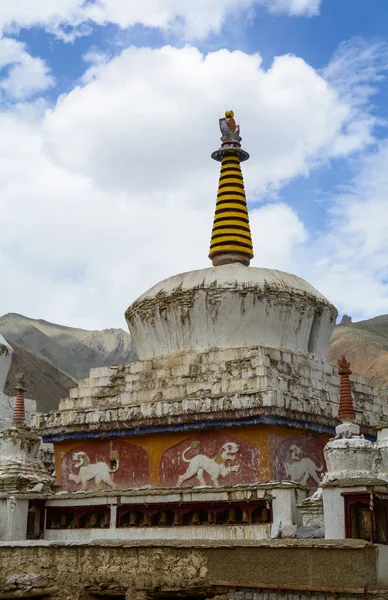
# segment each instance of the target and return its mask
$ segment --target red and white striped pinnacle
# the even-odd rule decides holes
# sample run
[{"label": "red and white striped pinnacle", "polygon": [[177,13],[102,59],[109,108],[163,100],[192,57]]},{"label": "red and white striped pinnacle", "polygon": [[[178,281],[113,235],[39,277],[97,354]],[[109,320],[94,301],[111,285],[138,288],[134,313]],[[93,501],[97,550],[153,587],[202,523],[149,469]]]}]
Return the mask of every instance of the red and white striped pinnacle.
[{"label": "red and white striped pinnacle", "polygon": [[350,368],[350,364],[343,355],[342,357],[336,361],[339,367],[340,383],[340,403],[338,417],[343,422],[354,422],[355,418],[351,389],[351,384],[348,376],[352,374]]},{"label": "red and white striped pinnacle", "polygon": [[25,418],[25,409],[24,394],[24,390],[22,389],[17,389],[17,392],[15,406],[13,412],[13,422],[17,423],[21,423],[24,422]]}]

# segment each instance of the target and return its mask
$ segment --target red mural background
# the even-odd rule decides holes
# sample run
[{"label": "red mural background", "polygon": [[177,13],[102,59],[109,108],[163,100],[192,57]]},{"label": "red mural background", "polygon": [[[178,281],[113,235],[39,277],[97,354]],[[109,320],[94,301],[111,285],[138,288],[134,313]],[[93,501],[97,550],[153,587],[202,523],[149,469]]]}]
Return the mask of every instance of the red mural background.
[{"label": "red mural background", "polygon": [[[230,467],[239,466],[239,472],[230,472],[225,476],[219,475],[217,479],[218,485],[222,486],[258,482],[260,478],[260,461],[259,450],[253,445],[243,440],[230,435],[214,431],[212,432],[202,432],[190,437],[167,450],[162,456],[160,466],[160,477],[161,485],[167,486],[177,486],[179,477],[189,473],[190,466],[194,468],[198,465],[209,465],[209,460],[194,457],[201,455],[210,459],[210,470],[214,464],[214,459],[224,444],[235,444],[238,448],[236,452],[234,446],[229,455],[236,458],[233,460],[227,460],[224,464],[228,471]],[[201,484],[196,473],[192,476],[181,482],[182,487],[187,486],[197,486]],[[203,468],[203,476],[207,485],[215,485],[208,473]],[[219,468],[220,463],[216,462],[215,469]],[[183,453],[185,453],[186,462],[184,459]]]},{"label": "red mural background", "polygon": [[311,489],[316,489],[326,470],[326,464],[324,459],[323,450],[326,441],[312,435],[306,434],[281,440],[278,436],[271,436],[270,441],[270,450],[272,476],[277,480],[292,480],[297,481],[306,485]]},{"label": "red mural background", "polygon": [[[102,462],[111,467],[115,465],[110,461],[118,461],[118,470],[110,474],[111,479],[115,487],[123,488],[130,487],[137,487],[148,483],[148,456],[145,450],[133,444],[121,441],[103,441],[101,442],[90,442],[78,445],[70,451],[66,453],[62,460],[61,469],[61,484],[64,489],[71,490],[77,490],[81,489],[81,483],[77,483],[68,478],[70,474],[79,475],[80,470],[74,466],[73,454],[77,452],[86,452],[91,464]],[[94,480],[88,482],[87,488],[91,490],[96,488]],[[102,484],[102,488],[109,488],[108,485]]]}]

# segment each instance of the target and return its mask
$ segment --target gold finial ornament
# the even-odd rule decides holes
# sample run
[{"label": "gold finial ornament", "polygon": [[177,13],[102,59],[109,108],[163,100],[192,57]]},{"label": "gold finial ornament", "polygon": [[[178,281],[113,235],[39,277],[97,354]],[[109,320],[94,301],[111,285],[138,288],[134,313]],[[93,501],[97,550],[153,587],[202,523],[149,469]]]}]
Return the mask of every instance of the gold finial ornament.
[{"label": "gold finial ornament", "polygon": [[221,147],[212,154],[212,158],[221,163],[221,168],[209,256],[214,266],[237,262],[248,266],[253,256],[253,250],[244,185],[240,163],[249,159],[249,154],[241,148],[240,127],[235,123],[233,110],[225,111],[225,117],[218,120],[221,133]]}]

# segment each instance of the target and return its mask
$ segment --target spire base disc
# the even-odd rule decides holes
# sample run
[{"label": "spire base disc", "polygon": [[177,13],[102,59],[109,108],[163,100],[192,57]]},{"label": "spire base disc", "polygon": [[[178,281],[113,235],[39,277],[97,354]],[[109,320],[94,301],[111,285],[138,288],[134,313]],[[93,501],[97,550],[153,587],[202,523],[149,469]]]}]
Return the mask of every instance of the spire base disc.
[{"label": "spire base disc", "polygon": [[241,162],[248,160],[250,156],[248,152],[247,152],[241,148],[237,148],[232,146],[230,147],[222,147],[215,151],[211,154],[211,158],[219,162],[222,162],[223,154],[226,152],[231,152],[231,151],[235,152],[238,156]]},{"label": "spire base disc", "polygon": [[213,266],[219,266],[228,264],[239,263],[245,266],[250,266],[250,258],[247,254],[236,252],[222,252],[209,257],[212,261]]}]

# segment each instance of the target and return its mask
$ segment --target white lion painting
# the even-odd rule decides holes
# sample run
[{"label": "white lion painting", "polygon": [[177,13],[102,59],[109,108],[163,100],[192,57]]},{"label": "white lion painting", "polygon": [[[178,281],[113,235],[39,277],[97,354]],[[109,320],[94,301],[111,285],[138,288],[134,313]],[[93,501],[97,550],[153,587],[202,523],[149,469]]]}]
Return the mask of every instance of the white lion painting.
[{"label": "white lion painting", "polygon": [[233,442],[227,442],[222,446],[214,458],[209,457],[204,454],[198,454],[190,459],[186,459],[186,453],[190,450],[198,447],[199,442],[193,442],[190,446],[186,448],[182,454],[183,461],[188,464],[186,472],[178,478],[177,486],[181,486],[186,481],[197,475],[201,486],[206,486],[206,482],[204,476],[205,471],[210,477],[214,486],[219,487],[219,477],[226,477],[231,473],[238,473],[240,469],[240,465],[226,465],[226,461],[235,461],[239,446]]},{"label": "white lion painting", "polygon": [[79,469],[78,476],[71,473],[68,475],[69,480],[73,481],[77,484],[81,484],[81,490],[87,491],[89,482],[94,481],[96,489],[101,489],[103,483],[104,484],[114,489],[115,485],[112,479],[111,474],[117,471],[119,467],[119,462],[117,458],[115,468],[110,469],[108,465],[104,462],[91,463],[88,455],[84,452],[74,452],[72,456],[74,463],[74,467]]},{"label": "white lion painting", "polygon": [[321,473],[323,469],[323,465],[319,467],[308,457],[302,457],[303,451],[298,445],[292,445],[286,458],[285,463],[285,468],[287,477],[296,482],[306,485],[310,477],[317,483],[320,484],[321,480],[319,473]]}]

